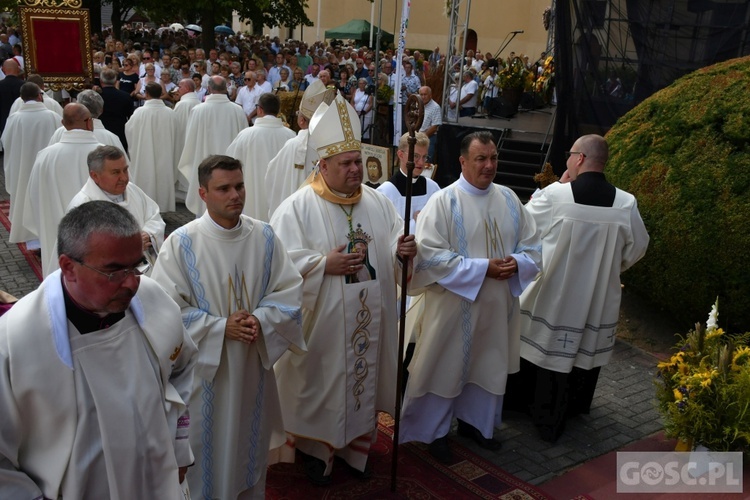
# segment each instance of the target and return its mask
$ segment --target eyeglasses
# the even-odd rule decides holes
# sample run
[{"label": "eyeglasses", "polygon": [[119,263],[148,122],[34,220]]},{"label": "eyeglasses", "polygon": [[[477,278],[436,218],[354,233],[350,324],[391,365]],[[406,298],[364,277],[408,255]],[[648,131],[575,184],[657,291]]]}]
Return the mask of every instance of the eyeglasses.
[{"label": "eyeglasses", "polygon": [[252,78],[244,78],[244,81],[248,81],[252,80]]},{"label": "eyeglasses", "polygon": [[[421,155],[417,153],[414,153],[413,158],[414,158],[414,162],[418,162],[422,161],[425,163],[430,163],[431,158],[427,155]],[[408,151],[401,151],[405,154],[404,155],[408,157]]]},{"label": "eyeglasses", "polygon": [[566,158],[570,158],[571,156],[576,154],[581,156],[584,158],[588,157],[587,156],[585,153],[572,151],[566,151]]},{"label": "eyeglasses", "polygon": [[118,270],[111,273],[107,273],[86,264],[79,260],[73,259],[74,261],[87,268],[107,277],[108,281],[112,283],[120,283],[125,281],[130,275],[139,276],[147,272],[151,266],[149,262],[144,259],[139,264],[132,268]]},{"label": "eyeglasses", "polygon": [[142,59],[145,61],[151,60],[153,58],[149,57],[143,57]]}]

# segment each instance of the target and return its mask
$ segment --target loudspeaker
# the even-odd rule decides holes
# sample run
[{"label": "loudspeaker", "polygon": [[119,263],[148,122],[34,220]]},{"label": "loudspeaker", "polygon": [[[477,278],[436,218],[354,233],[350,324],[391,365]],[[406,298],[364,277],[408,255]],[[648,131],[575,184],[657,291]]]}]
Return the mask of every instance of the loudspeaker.
[{"label": "loudspeaker", "polygon": [[521,98],[519,107],[523,109],[529,110],[533,110],[543,108],[545,104],[540,94],[529,92],[524,92]]},{"label": "loudspeaker", "polygon": [[487,108],[487,112],[488,116],[493,116],[505,118],[510,118],[516,114],[517,109],[512,108],[514,107],[509,104],[508,100],[501,96],[489,100]]}]

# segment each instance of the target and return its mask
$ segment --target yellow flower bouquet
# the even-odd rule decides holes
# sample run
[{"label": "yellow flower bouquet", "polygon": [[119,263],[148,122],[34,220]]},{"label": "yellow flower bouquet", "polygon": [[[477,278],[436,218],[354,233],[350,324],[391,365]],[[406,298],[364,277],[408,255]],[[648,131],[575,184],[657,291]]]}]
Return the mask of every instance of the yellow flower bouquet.
[{"label": "yellow flower bouquet", "polygon": [[674,353],[669,360],[659,363],[657,367],[656,392],[659,410],[663,417],[666,435],[689,443],[693,446],[702,445],[713,451],[750,451],[750,348],[748,344],[750,333],[735,335],[727,334],[718,325],[718,298],[705,325],[698,323],[695,328],[677,342]]}]

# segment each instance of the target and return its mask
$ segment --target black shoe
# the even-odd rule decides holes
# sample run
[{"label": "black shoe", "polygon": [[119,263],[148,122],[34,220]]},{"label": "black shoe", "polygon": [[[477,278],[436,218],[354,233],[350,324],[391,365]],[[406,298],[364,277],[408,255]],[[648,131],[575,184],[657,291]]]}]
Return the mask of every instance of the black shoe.
[{"label": "black shoe", "polygon": [[485,438],[479,430],[473,426],[459,419],[458,420],[458,424],[457,433],[459,436],[471,438],[474,442],[482,448],[487,450],[496,451],[501,448],[501,443],[493,438]]},{"label": "black shoe", "polygon": [[444,464],[449,465],[452,463],[453,459],[452,453],[448,445],[448,441],[447,436],[445,436],[435,440],[429,444],[428,451],[435,459]]},{"label": "black shoe", "polygon": [[326,465],[323,461],[308,455],[304,455],[304,468],[307,476],[311,483],[317,486],[326,486],[330,484],[332,480],[330,475],[324,475]]},{"label": "black shoe", "polygon": [[351,475],[355,478],[361,480],[367,480],[371,478],[373,473],[371,463],[370,465],[369,460],[363,472],[353,467],[347,463],[348,469]]}]

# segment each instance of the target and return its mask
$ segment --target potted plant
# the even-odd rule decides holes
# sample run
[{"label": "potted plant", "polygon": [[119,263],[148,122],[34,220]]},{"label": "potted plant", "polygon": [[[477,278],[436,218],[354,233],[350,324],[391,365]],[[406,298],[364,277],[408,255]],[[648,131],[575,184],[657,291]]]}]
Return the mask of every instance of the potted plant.
[{"label": "potted plant", "polygon": [[680,338],[675,347],[675,352],[669,360],[659,363],[657,367],[656,392],[659,410],[663,417],[666,436],[688,443],[687,450],[702,446],[714,451],[750,451],[750,348],[748,344],[750,333],[731,335],[724,332],[718,325],[718,298],[712,309],[705,327],[699,323],[685,336]]},{"label": "potted plant", "polygon": [[533,74],[527,69],[525,64],[520,57],[515,57],[500,68],[496,79],[498,86],[502,91],[502,95],[514,109],[517,109],[523,92],[526,86],[530,86],[533,80]]}]

